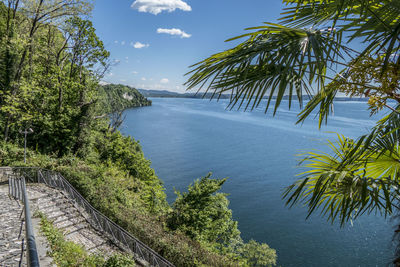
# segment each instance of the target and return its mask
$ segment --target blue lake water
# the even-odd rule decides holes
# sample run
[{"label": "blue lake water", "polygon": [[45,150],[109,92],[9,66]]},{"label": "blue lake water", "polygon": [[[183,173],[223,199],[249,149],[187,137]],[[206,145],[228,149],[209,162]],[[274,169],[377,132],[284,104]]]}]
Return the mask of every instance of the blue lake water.
[{"label": "blue lake water", "polygon": [[342,228],[337,225],[332,225],[317,214],[306,220],[306,208],[299,206],[288,209],[281,198],[284,188],[296,180],[296,176],[301,170],[297,165],[297,154],[315,149],[326,149],[324,143],[327,138],[335,138],[334,131],[353,138],[366,133],[379,118],[370,116],[365,102],[335,102],[335,114],[322,129],[318,130],[317,121],[311,117],[302,125],[295,125],[298,107],[289,110],[285,101],[275,117],[265,115],[262,108],[249,112],[226,110],[227,100],[213,101],[197,99],[152,98],[153,106],[126,110],[126,119],[121,129],[124,134],[132,136],[139,141],[147,158],[151,160],[153,168],[165,184],[168,201],[172,202],[175,198],[174,189],[183,190],[195,179],[212,172],[214,177],[230,177],[223,187],[223,192],[229,193],[230,207],[245,240],[253,238],[260,242],[265,242],[277,250],[279,266],[385,266],[389,263],[394,249],[392,243],[393,223],[377,215],[364,216]]}]

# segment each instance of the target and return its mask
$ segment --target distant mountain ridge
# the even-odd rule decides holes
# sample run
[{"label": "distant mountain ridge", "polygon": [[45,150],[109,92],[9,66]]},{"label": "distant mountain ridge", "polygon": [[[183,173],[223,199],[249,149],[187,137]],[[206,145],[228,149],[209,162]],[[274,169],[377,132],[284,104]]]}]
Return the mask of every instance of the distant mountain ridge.
[{"label": "distant mountain ridge", "polygon": [[[164,97],[183,98],[210,98],[212,95],[212,93],[206,93],[205,97],[203,93],[182,93],[174,92],[166,90],[155,90],[137,89],[143,96],[148,97]],[[230,95],[222,95],[221,98],[226,99],[230,97]]]},{"label": "distant mountain ridge", "polygon": [[[204,93],[182,93],[174,92],[166,90],[153,90],[141,89],[137,89],[143,96],[148,97],[158,97],[185,98],[195,98],[199,99],[204,98],[211,98],[213,94],[211,93],[206,93],[204,96]],[[344,97],[337,97],[336,96],[335,101],[359,101],[363,102],[368,101],[369,98],[361,97],[354,98]],[[221,95],[220,99],[228,99],[230,98],[230,94],[225,94]],[[290,96],[284,96],[283,99],[288,101],[289,97]],[[304,100],[308,100],[308,96],[304,96]],[[292,99],[297,99],[297,96],[292,96]],[[218,98],[218,95],[215,95],[214,98]]]}]

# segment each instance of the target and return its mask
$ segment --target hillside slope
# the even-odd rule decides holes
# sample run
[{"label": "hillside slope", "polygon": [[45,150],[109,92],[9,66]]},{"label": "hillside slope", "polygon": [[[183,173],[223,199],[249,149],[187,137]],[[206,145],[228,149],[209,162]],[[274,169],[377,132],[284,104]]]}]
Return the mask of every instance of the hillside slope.
[{"label": "hillside slope", "polygon": [[152,102],[145,97],[136,89],[125,85],[119,84],[108,84],[106,85],[99,86],[99,97],[100,105],[103,109],[102,112],[109,113],[135,107],[150,106]]}]

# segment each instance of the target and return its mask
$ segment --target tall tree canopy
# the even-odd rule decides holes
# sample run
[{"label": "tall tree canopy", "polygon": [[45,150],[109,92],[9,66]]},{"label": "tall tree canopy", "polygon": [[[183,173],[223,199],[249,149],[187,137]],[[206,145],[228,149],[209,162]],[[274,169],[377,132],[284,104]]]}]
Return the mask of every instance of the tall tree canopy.
[{"label": "tall tree canopy", "polygon": [[[260,105],[266,105],[266,113],[272,104],[274,114],[281,104],[284,94],[289,96],[289,109],[294,101],[299,102],[302,108],[298,116],[298,122],[302,122],[313,112],[318,114],[320,128],[322,123],[327,121],[336,95],[340,93],[352,97],[369,97],[368,104],[373,114],[386,107],[392,113],[380,121],[369,134],[354,140],[339,135],[338,140],[330,142],[331,154],[311,152],[306,154],[302,162],[309,170],[303,173],[303,178],[288,188],[285,193],[288,204],[305,203],[310,213],[318,211],[333,221],[337,219],[343,224],[365,213],[376,211],[389,216],[399,209],[400,188],[399,173],[400,99],[400,0],[359,0],[355,1],[343,0],[282,0],[286,7],[280,18],[280,24],[266,23],[262,26],[249,28],[247,33],[229,40],[246,39],[233,48],[214,55],[192,66],[187,83],[189,89],[200,89],[204,87],[207,92],[213,92],[215,97],[225,93],[230,93],[230,107],[242,107],[252,109]],[[302,106],[304,96],[308,96],[306,105]]]},{"label": "tall tree canopy", "polygon": [[75,153],[79,151],[87,141],[90,127],[94,113],[98,83],[108,65],[109,52],[105,50],[103,43],[97,36],[91,21],[84,19],[91,9],[91,2],[84,0],[54,0],[50,1],[36,0],[9,0],[0,2],[0,113],[1,117],[0,124],[4,140],[15,140],[19,138],[21,128],[32,127],[36,132],[30,139],[30,143],[36,145],[38,149],[44,152],[55,152],[61,155],[71,152]]}]

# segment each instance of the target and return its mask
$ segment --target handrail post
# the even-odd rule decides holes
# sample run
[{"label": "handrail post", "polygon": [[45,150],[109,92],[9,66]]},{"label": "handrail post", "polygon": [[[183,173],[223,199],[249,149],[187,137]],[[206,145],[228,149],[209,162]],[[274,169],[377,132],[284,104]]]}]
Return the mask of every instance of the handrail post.
[{"label": "handrail post", "polygon": [[25,177],[21,177],[23,196],[24,209],[25,217],[25,229],[27,248],[27,259],[28,267],[38,267],[40,266],[39,262],[39,258],[37,252],[36,244],[33,229],[31,220],[31,216],[28,197],[27,195],[26,188]]}]

